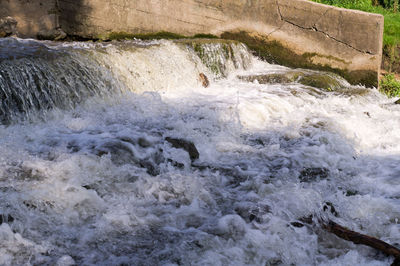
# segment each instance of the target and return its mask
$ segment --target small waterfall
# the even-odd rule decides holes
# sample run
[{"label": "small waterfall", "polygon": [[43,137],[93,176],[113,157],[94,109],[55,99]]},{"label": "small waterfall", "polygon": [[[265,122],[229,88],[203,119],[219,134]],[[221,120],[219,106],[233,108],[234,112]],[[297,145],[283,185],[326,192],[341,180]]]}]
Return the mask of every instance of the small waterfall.
[{"label": "small waterfall", "polygon": [[7,122],[20,118],[28,118],[33,115],[38,111],[45,111],[52,108],[72,108],[89,97],[97,95],[103,95],[116,91],[121,88],[121,84],[113,76],[110,70],[100,65],[93,57],[93,53],[84,49],[51,49],[42,44],[35,42],[22,42],[13,39],[9,39],[0,42],[0,48],[8,47],[11,45],[18,49],[9,54],[13,55],[7,58],[3,55],[0,60],[0,97],[2,100],[0,104],[0,121]]},{"label": "small waterfall", "polygon": [[[377,254],[374,250],[349,243],[322,230],[318,220],[326,218],[358,232],[376,237],[395,245],[400,242],[400,155],[400,106],[377,91],[350,85],[338,76],[323,72],[272,65],[253,57],[244,44],[220,40],[132,41],[101,43],[58,43],[0,38],[0,265],[389,265],[394,259]],[[211,83],[204,87],[199,78],[200,74],[206,75]]]},{"label": "small waterfall", "polygon": [[169,90],[184,86],[198,86],[198,79],[199,73],[206,73],[211,79],[225,77],[235,69],[247,69],[251,64],[251,55],[244,44],[234,42],[176,41],[178,42],[165,41],[145,43],[133,41],[113,44],[59,45],[13,39],[5,39],[0,42],[0,96],[3,100],[0,104],[0,120],[4,123],[20,118],[28,118],[40,111],[45,111],[52,108],[66,109],[71,108],[92,96],[103,96],[126,90],[136,92]]},{"label": "small waterfall", "polygon": [[195,41],[191,42],[186,42],[188,47],[193,49],[195,53],[201,60],[204,65],[214,74],[216,78],[224,78],[228,76],[231,72],[237,69],[248,69],[251,65],[252,61],[252,57],[247,47],[242,43],[226,41],[222,41],[211,43],[204,42],[200,41]]}]

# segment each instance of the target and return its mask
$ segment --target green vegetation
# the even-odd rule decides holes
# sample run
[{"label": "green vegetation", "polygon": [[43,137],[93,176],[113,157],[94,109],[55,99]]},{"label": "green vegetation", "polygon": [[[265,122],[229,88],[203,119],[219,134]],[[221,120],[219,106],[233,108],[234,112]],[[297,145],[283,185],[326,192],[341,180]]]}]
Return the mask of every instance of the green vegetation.
[{"label": "green vegetation", "polygon": [[399,97],[400,95],[400,81],[396,80],[395,75],[393,74],[387,74],[389,75],[385,75],[380,81],[380,91],[390,97]]},{"label": "green vegetation", "polygon": [[385,20],[384,33],[384,45],[400,45],[400,13],[398,9],[399,1],[397,0],[332,0],[312,0],[312,1],[344,8],[353,9],[374,13],[381,14],[383,15]]},{"label": "green vegetation", "polygon": [[[312,0],[312,1],[344,8],[353,9],[374,13],[380,14],[384,16],[384,21],[383,52],[382,67],[390,73],[393,72],[400,73],[400,12],[399,8],[400,2],[399,0]],[[380,91],[391,97],[400,96],[400,81],[398,81],[392,73],[383,77],[380,82]]]}]

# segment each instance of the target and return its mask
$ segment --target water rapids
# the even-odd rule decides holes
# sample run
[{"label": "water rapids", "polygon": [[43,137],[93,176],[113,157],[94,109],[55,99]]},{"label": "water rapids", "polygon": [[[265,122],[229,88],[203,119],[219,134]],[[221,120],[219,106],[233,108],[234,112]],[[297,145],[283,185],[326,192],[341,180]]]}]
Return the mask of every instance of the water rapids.
[{"label": "water rapids", "polygon": [[[400,243],[400,119],[400,106],[374,90],[351,86],[345,81],[331,74],[306,70],[294,70],[260,61],[240,43],[151,41],[135,41],[106,44],[41,42],[9,38],[0,40],[0,265],[389,265],[393,260],[369,248],[342,240],[305,220],[330,219],[356,231],[379,238],[393,245]],[[203,73],[210,79],[210,87],[203,88],[198,73]],[[329,86],[319,86],[320,78],[330,80]]]}]

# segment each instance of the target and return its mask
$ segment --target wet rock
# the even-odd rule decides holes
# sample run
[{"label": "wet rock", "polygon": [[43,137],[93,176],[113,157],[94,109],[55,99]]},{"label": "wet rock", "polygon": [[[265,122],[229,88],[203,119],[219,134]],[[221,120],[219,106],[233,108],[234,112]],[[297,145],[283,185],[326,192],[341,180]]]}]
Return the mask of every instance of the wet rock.
[{"label": "wet rock", "polygon": [[304,224],[299,222],[291,222],[290,224],[295,227],[300,228],[304,227]]},{"label": "wet rock", "polygon": [[0,38],[5,37],[11,36],[16,34],[16,32],[17,20],[11,17],[5,17],[7,18],[0,19]]},{"label": "wet rock", "polygon": [[228,185],[235,187],[239,186],[242,182],[246,181],[252,175],[248,172],[246,172],[247,168],[247,165],[246,165],[225,166],[204,164],[192,163],[191,166],[200,170],[201,171],[209,170],[214,173],[218,173],[227,177],[228,177]]},{"label": "wet rock", "polygon": [[334,206],[331,202],[325,202],[323,206],[323,211],[330,211],[333,215],[337,217],[338,215],[338,214]]},{"label": "wet rock", "polygon": [[350,190],[347,190],[345,195],[348,197],[350,196],[354,196],[359,194],[359,192],[358,191],[349,189]]},{"label": "wet rock", "polygon": [[234,209],[237,214],[243,218],[246,222],[250,222],[254,221],[259,223],[262,222],[262,216],[265,214],[270,212],[270,207],[267,205],[262,205],[254,206],[254,204],[250,202],[245,202],[243,203],[239,203],[235,204],[235,208]]},{"label": "wet rock", "polygon": [[208,87],[210,83],[207,77],[204,73],[200,73],[199,75],[199,79],[202,84],[202,86],[206,88]]},{"label": "wet rock", "polygon": [[96,147],[94,151],[97,156],[102,156],[106,154],[110,154],[111,155],[111,159],[114,164],[119,165],[135,162],[136,160],[135,156],[132,150],[129,146],[130,144],[121,141],[115,140],[113,140],[106,143],[100,145]]},{"label": "wet rock", "polygon": [[164,139],[172,145],[172,147],[179,149],[182,149],[188,152],[190,157],[191,161],[193,161],[199,158],[199,153],[193,142],[187,140],[175,138],[167,137]]},{"label": "wet rock", "polygon": [[294,81],[289,77],[284,74],[265,74],[261,75],[242,76],[238,76],[237,75],[238,79],[248,82],[253,82],[257,81],[260,84],[281,84],[290,83]]},{"label": "wet rock", "polygon": [[322,74],[312,74],[306,75],[300,78],[298,82],[306,86],[309,86],[326,90],[331,91],[338,89],[341,86],[338,80],[330,76],[331,75],[320,73]]},{"label": "wet rock", "polygon": [[27,208],[32,209],[37,209],[37,208],[36,204],[33,203],[29,201],[23,201],[23,203]]},{"label": "wet rock", "polygon": [[265,266],[276,266],[283,265],[283,263],[281,259],[277,258],[271,258],[273,259],[269,259],[266,263]]},{"label": "wet rock", "polygon": [[146,148],[151,146],[151,142],[146,139],[142,137],[141,136],[138,140],[139,147],[140,145],[142,148]]},{"label": "wet rock", "polygon": [[90,185],[83,185],[82,187],[88,190],[92,190],[94,188]]},{"label": "wet rock", "polygon": [[13,222],[14,221],[14,217],[9,214],[5,215],[7,214],[0,214],[0,225],[4,223],[9,223],[9,224]]},{"label": "wet rock", "polygon": [[67,35],[61,28],[57,28],[57,29],[46,30],[40,31],[38,32],[37,37],[40,40],[50,40],[57,41],[65,39],[67,36]]},{"label": "wet rock", "polygon": [[313,215],[311,214],[308,216],[302,217],[298,220],[301,222],[307,224],[312,224],[313,222]]},{"label": "wet rock", "polygon": [[184,164],[182,163],[180,163],[171,159],[166,160],[170,163],[171,163],[172,166],[177,168],[182,169],[184,168]]},{"label": "wet rock", "polygon": [[329,174],[329,170],[325,168],[306,168],[302,170],[299,176],[300,181],[303,182],[311,182],[315,181],[319,179],[325,179],[327,178]]},{"label": "wet rock", "polygon": [[160,170],[158,166],[156,166],[151,162],[147,160],[141,160],[139,163],[139,164],[142,168],[146,168],[147,171],[146,171],[149,175],[156,176],[160,174]]},{"label": "wet rock", "polygon": [[16,165],[9,168],[5,170],[5,176],[10,177],[17,180],[33,180],[40,181],[46,179],[46,177],[44,173],[37,169],[34,169],[22,164],[23,165]]}]

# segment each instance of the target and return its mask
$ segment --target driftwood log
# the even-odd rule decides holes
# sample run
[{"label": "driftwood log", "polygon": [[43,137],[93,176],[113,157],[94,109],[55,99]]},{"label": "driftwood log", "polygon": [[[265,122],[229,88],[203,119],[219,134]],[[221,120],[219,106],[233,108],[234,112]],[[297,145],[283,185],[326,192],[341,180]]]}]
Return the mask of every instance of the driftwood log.
[{"label": "driftwood log", "polygon": [[394,262],[393,262],[392,266],[400,266],[400,250],[393,246],[383,241],[376,238],[358,233],[340,225],[332,221],[326,222],[321,222],[322,228],[329,232],[330,232],[341,238],[352,242],[356,244],[360,244],[368,246],[380,251],[390,256],[394,256],[395,258]]}]

